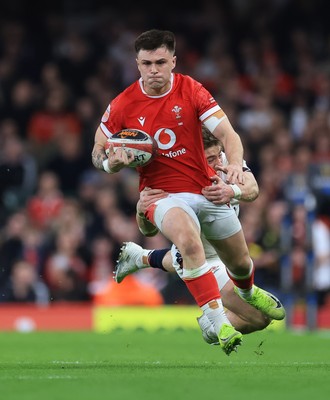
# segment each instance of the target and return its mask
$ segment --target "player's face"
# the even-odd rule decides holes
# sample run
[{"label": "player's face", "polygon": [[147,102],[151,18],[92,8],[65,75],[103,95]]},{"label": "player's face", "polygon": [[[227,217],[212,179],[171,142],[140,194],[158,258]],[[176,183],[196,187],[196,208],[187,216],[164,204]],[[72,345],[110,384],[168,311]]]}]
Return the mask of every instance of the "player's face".
[{"label": "player's face", "polygon": [[219,165],[222,166],[221,150],[220,146],[213,146],[209,148],[204,150],[205,156],[207,160],[208,165],[215,169],[215,166]]},{"label": "player's face", "polygon": [[170,89],[171,81],[170,83],[171,73],[176,64],[176,57],[164,47],[161,47],[153,51],[140,50],[137,56],[137,65],[143,81],[145,91],[150,95],[159,95],[164,93]]}]

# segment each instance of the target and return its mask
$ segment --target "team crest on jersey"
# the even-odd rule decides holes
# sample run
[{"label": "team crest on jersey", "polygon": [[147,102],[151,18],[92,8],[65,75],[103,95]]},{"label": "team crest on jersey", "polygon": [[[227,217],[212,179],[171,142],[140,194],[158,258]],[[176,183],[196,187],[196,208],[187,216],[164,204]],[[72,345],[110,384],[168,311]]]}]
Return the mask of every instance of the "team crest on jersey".
[{"label": "team crest on jersey", "polygon": [[182,108],[176,105],[175,105],[172,110],[172,112],[176,113],[175,114],[175,118],[177,119],[180,119],[181,117],[180,113],[182,109]]}]

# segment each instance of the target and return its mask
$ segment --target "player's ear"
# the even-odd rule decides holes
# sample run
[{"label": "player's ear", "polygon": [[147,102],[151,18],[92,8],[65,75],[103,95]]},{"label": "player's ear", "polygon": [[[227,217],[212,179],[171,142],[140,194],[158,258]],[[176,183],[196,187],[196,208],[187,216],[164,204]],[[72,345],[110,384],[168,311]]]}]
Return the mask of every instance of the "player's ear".
[{"label": "player's ear", "polygon": [[172,60],[173,68],[172,68],[173,70],[176,66],[177,57],[175,56],[174,55]]}]

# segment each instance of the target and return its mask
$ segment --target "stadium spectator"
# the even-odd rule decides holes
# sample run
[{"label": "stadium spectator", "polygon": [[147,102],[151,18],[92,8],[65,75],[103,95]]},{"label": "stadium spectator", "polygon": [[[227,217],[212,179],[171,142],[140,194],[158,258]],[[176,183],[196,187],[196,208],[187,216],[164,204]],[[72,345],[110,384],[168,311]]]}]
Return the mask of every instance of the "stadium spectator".
[{"label": "stadium spectator", "polygon": [[[253,242],[248,243],[251,254],[254,259],[256,270],[256,283],[272,292],[276,295],[281,295],[279,290],[281,281],[280,271],[281,273],[281,245],[282,223],[284,217],[287,211],[286,203],[282,201],[273,201],[264,211],[264,215],[259,216],[262,218],[259,222],[258,227],[255,231],[256,235]],[[245,227],[249,230],[249,226],[252,222],[253,216],[246,225],[243,222],[243,230]]]},{"label": "stadium spectator", "polygon": [[88,281],[88,266],[84,258],[80,253],[81,239],[77,235],[75,230],[71,230],[63,229],[56,232],[54,243],[54,248],[50,253],[45,263],[45,267],[43,273],[43,277],[50,291],[51,300],[60,301],[85,301],[89,299],[87,287]]},{"label": "stadium spectator", "polygon": [[1,261],[0,276],[0,285],[3,285],[8,279],[11,274],[11,270],[14,263],[22,258],[22,236],[26,230],[26,229],[29,224],[29,220],[25,211],[20,210],[10,215],[1,230],[0,241],[1,244],[0,249],[0,257]]},{"label": "stadium spectator", "polygon": [[43,171],[39,177],[38,185],[36,193],[27,201],[27,212],[32,224],[37,227],[44,229],[50,228],[55,221],[59,214],[64,201],[63,194],[59,187],[59,178],[53,173],[49,171]]},{"label": "stadium spectator", "polygon": [[81,136],[81,124],[76,114],[70,109],[69,98],[70,96],[68,87],[61,83],[56,87],[51,89],[45,96],[43,103],[42,108],[37,110],[32,114],[27,127],[27,133],[32,153],[38,161],[38,165],[42,168],[50,156],[57,153],[58,140],[69,135]]},{"label": "stadium spectator", "polygon": [[113,257],[114,249],[114,245],[108,236],[104,235],[99,236],[94,238],[90,246],[91,247],[90,264],[88,274],[88,291],[91,297],[104,290],[108,283],[112,279],[114,268]]},{"label": "stadium spectator", "polygon": [[49,302],[49,292],[47,287],[43,281],[39,279],[34,265],[24,260],[18,260],[13,265],[9,279],[0,288],[0,302],[29,303],[34,303],[40,305],[47,305]]},{"label": "stadium spectator", "polygon": [[319,307],[330,304],[330,214],[328,201],[323,201],[318,207],[316,213],[316,217],[312,224],[312,241],[314,256],[313,281],[313,288],[315,289],[317,297],[317,303]]},{"label": "stadium spectator", "polygon": [[70,135],[60,136],[57,141],[57,152],[53,155],[45,162],[44,169],[48,170],[54,173],[59,180],[59,186],[64,196],[70,196],[75,197],[77,194],[79,180],[77,180],[77,176],[81,175],[92,166],[87,160],[83,151],[82,138],[78,136],[68,134]]},{"label": "stadium spectator", "polygon": [[23,139],[26,139],[26,131],[28,123],[37,106],[38,96],[38,92],[37,87],[32,81],[27,78],[18,80],[13,86],[10,94],[10,98],[6,106],[7,110],[6,115],[13,120],[17,124],[19,136]]},{"label": "stadium spectator", "polygon": [[5,217],[6,213],[10,214],[25,206],[28,199],[33,195],[36,188],[38,179],[37,172],[37,165],[34,159],[26,149],[24,143],[21,138],[15,135],[4,138],[1,144],[0,155],[0,194],[1,216],[0,220]]}]

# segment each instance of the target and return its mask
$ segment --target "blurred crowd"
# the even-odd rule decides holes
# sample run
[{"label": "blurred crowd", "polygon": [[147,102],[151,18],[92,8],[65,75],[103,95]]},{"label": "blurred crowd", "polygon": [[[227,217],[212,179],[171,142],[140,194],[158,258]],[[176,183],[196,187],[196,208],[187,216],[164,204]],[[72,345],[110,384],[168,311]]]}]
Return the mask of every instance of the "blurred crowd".
[{"label": "blurred crowd", "polygon": [[170,243],[160,234],[152,238],[145,238],[138,231],[135,219],[135,206],[138,199],[138,178],[134,169],[126,169],[112,176],[94,169],[90,161],[95,131],[110,100],[138,77],[133,46],[134,38],[145,30],[153,28],[170,29],[176,33],[178,65],[175,71],[191,75],[207,87],[227,114],[243,141],[246,160],[260,186],[260,196],[254,203],[242,204],[240,218],[256,269],[256,283],[280,296],[289,292],[301,297],[313,292],[319,307],[330,303],[330,28],[322,9],[327,3],[320,1],[197,1],[187,9],[170,1],[167,8],[159,16],[142,8],[132,8],[128,14],[124,7],[85,0],[50,3],[30,17],[20,2],[3,2],[0,23],[0,302],[32,302],[47,304],[52,301],[93,301],[100,304],[190,304],[194,301],[178,277],[153,269],[145,269],[118,285],[111,279],[122,241],[134,241],[149,249],[167,247]]}]

